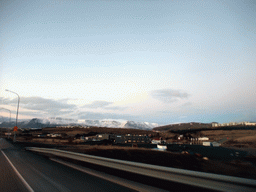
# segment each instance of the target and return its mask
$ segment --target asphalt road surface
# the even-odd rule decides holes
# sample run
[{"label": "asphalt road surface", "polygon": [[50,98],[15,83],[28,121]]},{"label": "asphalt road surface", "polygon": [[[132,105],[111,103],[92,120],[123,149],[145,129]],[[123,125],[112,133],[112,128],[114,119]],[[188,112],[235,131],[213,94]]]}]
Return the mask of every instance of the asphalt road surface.
[{"label": "asphalt road surface", "polygon": [[94,175],[86,173],[57,162],[32,153],[16,146],[14,146],[1,137],[0,140],[0,192],[25,191],[44,191],[42,192],[49,191],[53,192],[56,191],[60,191],[64,192],[71,191],[106,191],[110,192],[115,191],[120,191],[124,192],[129,191],[154,191],[155,189],[149,187],[148,189],[141,186],[136,188],[140,190],[135,190],[134,186],[138,184],[135,183],[132,187],[127,187],[127,185],[118,184],[118,182],[112,182],[107,179],[104,179],[105,175],[98,177]]}]

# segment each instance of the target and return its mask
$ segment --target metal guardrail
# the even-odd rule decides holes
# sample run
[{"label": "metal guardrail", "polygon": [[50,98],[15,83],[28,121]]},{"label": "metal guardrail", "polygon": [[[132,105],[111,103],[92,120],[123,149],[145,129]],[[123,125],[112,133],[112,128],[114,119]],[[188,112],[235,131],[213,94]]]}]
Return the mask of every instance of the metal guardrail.
[{"label": "metal guardrail", "polygon": [[121,170],[133,173],[173,182],[194,186],[199,187],[206,189],[221,191],[251,191],[256,192],[256,180],[222,175],[207,173],[167,167],[146,164],[142,163],[119,160],[101,157],[84,154],[55,149],[43,148],[28,147],[26,149],[31,151],[50,154],[57,156],[85,162],[107,167]]}]

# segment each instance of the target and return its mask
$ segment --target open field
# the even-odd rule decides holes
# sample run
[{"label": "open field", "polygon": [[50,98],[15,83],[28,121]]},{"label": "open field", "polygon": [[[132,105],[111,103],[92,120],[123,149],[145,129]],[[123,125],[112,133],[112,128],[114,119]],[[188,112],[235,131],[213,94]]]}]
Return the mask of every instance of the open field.
[{"label": "open field", "polygon": [[[216,130],[202,131],[192,134],[193,137],[197,137],[202,136],[209,137],[210,141],[223,141],[221,145],[222,147],[233,148],[238,148],[247,151],[249,155],[242,159],[224,160],[216,160],[204,158],[198,154],[187,154],[158,151],[153,149],[136,148],[128,147],[124,147],[109,145],[104,146],[100,145],[85,145],[81,144],[82,140],[74,138],[75,135],[80,134],[93,134],[102,133],[125,134],[143,134],[150,135],[153,137],[161,137],[169,142],[177,142],[174,137],[178,135],[167,131],[157,132],[133,129],[100,128],[80,128],[70,129],[56,128],[58,129],[49,128],[38,131],[30,132],[35,136],[26,137],[21,136],[17,137],[18,143],[30,143],[32,146],[36,143],[43,146],[46,144],[49,145],[54,145],[55,148],[88,154],[106,157],[145,163],[191,170],[228,175],[240,177],[256,179],[256,130]],[[68,136],[74,139],[70,140],[67,138],[40,138],[36,137],[37,134],[41,134],[43,133],[64,133]],[[186,143],[186,141],[178,141],[182,142]]]},{"label": "open field", "polygon": [[210,138],[210,140],[214,141],[218,141],[227,138],[227,142],[226,140],[222,145],[224,147],[230,147],[249,148],[255,148],[256,150],[256,130],[215,130],[213,131],[202,131],[201,134],[203,134],[205,136]]},{"label": "open field", "polygon": [[[256,157],[251,156],[244,159],[224,160],[214,160],[206,158],[196,154],[192,155],[187,153],[176,153],[165,151],[161,151],[153,149],[114,146],[110,145],[105,146],[97,145],[92,146],[88,145],[56,145],[58,144],[52,145],[42,143],[24,142],[17,142],[14,144],[23,147],[33,146],[38,147],[51,147],[58,148],[64,150],[87,154],[104,157],[116,159],[125,160],[150,164],[183,169],[212,173],[227,175],[246,178],[256,179]],[[74,161],[74,163],[83,164],[82,162]]]},{"label": "open field", "polygon": [[[162,131],[156,132],[152,130],[151,131],[135,129],[112,128],[93,127],[89,128],[44,128],[38,132],[37,130],[29,132],[33,137],[33,142],[61,143],[66,141],[60,139],[52,138],[48,139],[44,138],[36,138],[38,134],[55,133],[65,134],[68,137],[74,137],[77,135],[95,135],[99,133],[120,134],[148,135],[152,138],[156,137],[161,138],[169,143],[178,142],[185,143],[189,143],[189,141],[178,141],[177,138],[180,134],[176,133],[172,133],[169,131]],[[190,133],[191,136],[196,138],[199,137],[208,137],[210,141],[221,141],[221,146],[226,147],[250,148],[256,149],[256,129],[252,130],[207,130],[201,131],[194,133]],[[76,139],[71,142],[78,143],[83,141]],[[19,132],[16,134],[20,135],[23,133]],[[25,138],[28,139],[30,138]]]}]

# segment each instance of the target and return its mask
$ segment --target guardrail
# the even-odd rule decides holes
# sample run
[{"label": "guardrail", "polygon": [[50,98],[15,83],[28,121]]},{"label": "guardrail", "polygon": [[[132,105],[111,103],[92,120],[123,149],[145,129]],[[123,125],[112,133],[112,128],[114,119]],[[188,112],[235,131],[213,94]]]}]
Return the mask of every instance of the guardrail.
[{"label": "guardrail", "polygon": [[256,191],[256,180],[222,175],[193,171],[166,167],[135,162],[126,161],[107,158],[78,153],[61,150],[56,149],[42,148],[29,147],[25,149],[32,151],[42,153],[52,154],[52,155],[81,161],[98,165],[138,174],[155,178],[183,184],[199,187],[206,189],[221,191]]}]

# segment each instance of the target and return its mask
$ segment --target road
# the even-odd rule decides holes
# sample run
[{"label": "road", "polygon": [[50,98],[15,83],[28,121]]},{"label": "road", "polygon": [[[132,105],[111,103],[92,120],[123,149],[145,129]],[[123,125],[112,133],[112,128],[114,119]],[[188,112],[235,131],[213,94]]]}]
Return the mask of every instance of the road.
[{"label": "road", "polygon": [[0,186],[2,192],[9,191],[7,192],[14,191],[52,191],[50,192],[59,191],[65,192],[72,191],[120,191],[124,192],[131,191],[155,191],[156,189],[128,181],[124,181],[124,180],[116,182],[118,179],[110,181],[111,176],[102,175],[98,174],[101,177],[96,177],[97,174],[90,174],[80,171],[51,160],[35,154],[13,145],[8,142],[4,139],[0,138],[0,150],[1,148],[0,157]]},{"label": "road", "polygon": [[28,191],[26,187],[22,182],[17,173],[18,172],[15,172],[13,168],[8,161],[2,152],[0,154],[0,183],[1,191]]}]

